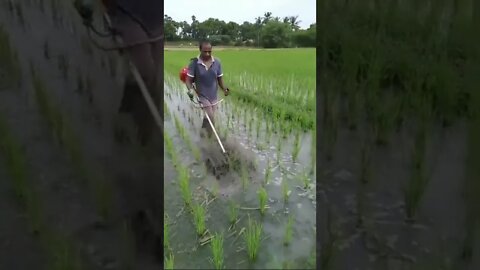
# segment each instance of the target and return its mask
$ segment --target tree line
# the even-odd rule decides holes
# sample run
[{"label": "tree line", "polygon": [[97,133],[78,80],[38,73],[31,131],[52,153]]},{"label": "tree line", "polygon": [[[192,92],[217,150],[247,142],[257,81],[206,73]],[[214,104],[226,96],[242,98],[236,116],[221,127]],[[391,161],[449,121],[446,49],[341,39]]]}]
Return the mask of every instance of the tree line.
[{"label": "tree line", "polygon": [[316,23],[310,25],[308,29],[300,29],[299,25],[300,21],[298,16],[288,16],[283,18],[277,17],[273,17],[271,12],[265,12],[263,16],[257,17],[253,23],[246,21],[241,24],[234,22],[227,22],[214,18],[210,18],[200,23],[193,14],[191,23],[184,21],[176,21],[165,13],[164,20],[165,42],[192,42],[204,39],[210,40],[213,45],[244,46],[271,48],[306,47],[315,47],[316,39]]}]

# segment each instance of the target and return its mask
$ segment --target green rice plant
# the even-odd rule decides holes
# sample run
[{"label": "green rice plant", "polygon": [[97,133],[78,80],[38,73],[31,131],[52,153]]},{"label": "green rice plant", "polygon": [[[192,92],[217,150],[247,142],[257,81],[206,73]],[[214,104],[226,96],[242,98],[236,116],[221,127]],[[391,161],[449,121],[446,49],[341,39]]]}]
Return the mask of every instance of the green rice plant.
[{"label": "green rice plant", "polygon": [[197,234],[198,235],[200,236],[203,235],[206,229],[205,220],[205,210],[202,205],[198,204],[194,204],[194,205],[192,208],[192,210],[194,218],[194,222]]},{"label": "green rice plant", "polygon": [[311,132],[311,140],[310,159],[311,162],[310,167],[311,168],[310,173],[313,174],[315,173],[316,163],[316,152],[317,154],[316,147],[316,133],[314,128]]},{"label": "green rice plant", "polygon": [[282,194],[284,202],[285,203],[287,203],[291,192],[289,189],[288,184],[286,180],[287,178],[284,176],[282,180],[281,189],[282,187]]},{"label": "green rice plant", "polygon": [[265,185],[268,185],[270,182],[272,175],[272,169],[270,159],[269,161],[268,159],[267,164],[265,171]]},{"label": "green rice plant", "polygon": [[45,40],[43,48],[44,55],[45,59],[48,59],[46,60],[50,59],[50,50],[48,42],[48,40]]},{"label": "green rice plant", "polygon": [[281,155],[282,151],[282,148],[283,142],[281,138],[279,138],[277,142],[277,164],[281,163],[280,162]]},{"label": "green rice plant", "polygon": [[57,232],[50,231],[41,236],[42,238],[42,243],[47,251],[48,256],[47,260],[48,269],[57,270],[69,269],[76,270],[80,270],[84,269],[82,262],[80,253],[74,245],[72,240],[61,234]]},{"label": "green rice plant", "polygon": [[12,87],[20,84],[21,80],[21,66],[19,61],[17,52],[16,52],[11,44],[9,34],[4,28],[3,25],[0,25],[0,68],[6,73],[2,80],[0,87]]},{"label": "green rice plant", "polygon": [[295,136],[294,142],[293,146],[294,146],[292,154],[292,158],[293,162],[296,162],[300,151],[300,134],[297,132]]},{"label": "green rice plant", "polygon": [[174,269],[174,256],[171,252],[168,258],[167,256],[165,259],[165,269]]},{"label": "green rice plant", "polygon": [[173,165],[176,167],[178,162],[178,157],[174,146],[173,141],[169,135],[165,130],[164,135],[164,140],[166,148],[167,153],[169,154],[172,160]]},{"label": "green rice plant", "polygon": [[406,210],[406,214],[407,220],[412,221],[416,213],[416,211],[426,190],[428,183],[428,177],[426,173],[425,155],[425,151],[426,137],[425,131],[420,131],[417,136],[415,146],[413,149],[413,161],[412,174],[410,178],[404,191],[404,197]]},{"label": "green rice plant", "polygon": [[292,229],[293,221],[293,217],[290,215],[288,218],[288,220],[285,232],[284,241],[284,245],[289,245],[291,241],[293,234],[293,227]]},{"label": "green rice plant", "polygon": [[167,215],[164,215],[164,242],[163,244],[165,249],[170,247],[169,238],[169,232],[170,234],[169,228],[170,230],[169,223],[169,219]]},{"label": "green rice plant", "polygon": [[248,186],[249,182],[249,178],[248,171],[246,166],[242,161],[241,166],[241,172],[242,186],[243,190],[246,190]]},{"label": "green rice plant", "polygon": [[213,195],[216,199],[218,197],[219,189],[219,185],[217,181],[214,181],[212,185],[213,185]]},{"label": "green rice plant", "polygon": [[263,227],[262,225],[257,223],[254,221],[252,222],[249,217],[248,225],[245,231],[244,238],[246,243],[246,247],[249,260],[254,262],[257,258],[258,253],[260,246]]},{"label": "green rice plant", "polygon": [[62,54],[61,53],[58,57],[58,68],[62,74],[63,78],[66,79],[68,78],[69,64],[68,60],[66,55]]},{"label": "green rice plant", "polygon": [[7,169],[13,181],[13,189],[16,197],[24,204],[26,203],[25,201],[28,190],[26,161],[21,151],[21,147],[10,132],[6,119],[0,114],[0,150],[3,154],[5,156]]},{"label": "green rice plant", "polygon": [[178,174],[179,184],[184,201],[187,206],[191,206],[192,200],[192,196],[190,188],[190,183],[189,174],[187,168],[184,167],[180,165],[178,170]]},{"label": "green rice plant", "polygon": [[230,201],[229,206],[229,221],[232,225],[233,224],[237,221],[238,217],[238,206],[234,201]]},{"label": "green rice plant", "polygon": [[136,245],[133,232],[128,221],[124,220],[122,223],[121,234],[121,257],[120,262],[121,264],[123,269],[134,269],[135,255],[135,249],[136,249],[135,245]]},{"label": "green rice plant", "polygon": [[260,211],[263,216],[265,213],[266,208],[266,204],[268,197],[268,195],[266,189],[263,187],[261,187],[258,192],[259,204]]},{"label": "green rice plant", "polygon": [[300,178],[303,185],[303,188],[306,189],[309,187],[311,181],[308,172],[305,172],[301,174],[301,178]]},{"label": "green rice plant", "polygon": [[222,234],[215,234],[214,238],[213,238],[211,243],[211,247],[213,258],[213,262],[215,269],[223,269],[224,267],[224,255],[223,244],[224,240]]},{"label": "green rice plant", "polygon": [[360,164],[360,176],[359,176],[361,184],[366,184],[370,182],[371,180],[371,145],[368,141],[364,141],[362,145],[361,151]]},{"label": "green rice plant", "polygon": [[260,130],[262,122],[263,121],[257,120],[256,127],[256,138],[258,139],[260,134]]}]

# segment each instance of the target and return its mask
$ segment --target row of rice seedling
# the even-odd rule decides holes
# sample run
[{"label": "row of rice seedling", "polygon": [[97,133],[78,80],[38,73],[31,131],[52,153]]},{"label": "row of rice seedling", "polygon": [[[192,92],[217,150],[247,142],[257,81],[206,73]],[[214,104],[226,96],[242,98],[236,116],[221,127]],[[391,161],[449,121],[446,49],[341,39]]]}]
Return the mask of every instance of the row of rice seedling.
[{"label": "row of rice seedling", "polygon": [[81,149],[81,143],[67,118],[60,109],[53,101],[47,90],[46,86],[38,74],[34,74],[33,79],[33,86],[38,107],[40,113],[50,128],[55,139],[65,150],[69,156],[73,166],[76,170],[86,182],[87,186],[93,193],[96,205],[100,215],[107,219],[111,211],[112,196],[112,189],[111,184],[106,176],[101,171],[91,169],[86,162],[84,155]]},{"label": "row of rice seedling", "polygon": [[184,127],[180,122],[177,116],[174,114],[173,116],[175,125],[179,134],[183,140],[187,145],[197,161],[200,161],[201,156],[200,151],[192,142],[192,141],[189,135],[188,131],[186,131]]},{"label": "row of rice seedling", "polygon": [[19,59],[17,52],[13,49],[8,32],[4,28],[4,26],[0,24],[0,57],[2,72],[9,76],[2,76],[2,80],[0,84],[0,90],[3,90],[5,88],[14,88],[19,86],[21,82],[22,76],[20,64]]},{"label": "row of rice seedling", "polygon": [[[411,221],[419,207],[429,182],[425,157],[425,152],[430,136],[427,132],[437,123],[446,127],[472,116],[471,92],[464,78],[468,61],[469,41],[473,35],[473,29],[470,25],[472,17],[466,6],[457,5],[452,9],[452,1],[442,1],[435,4],[407,0],[378,2],[367,5],[361,1],[324,1],[325,7],[320,18],[330,24],[319,23],[319,48],[322,72],[319,82],[324,89],[321,93],[322,109],[322,129],[324,133],[321,139],[323,152],[329,160],[333,157],[334,145],[341,120],[346,119],[345,126],[354,131],[366,128],[372,131],[370,135],[379,146],[390,143],[393,134],[413,126],[415,144],[411,158],[411,174],[404,189],[405,213],[407,219]],[[371,178],[368,157],[362,156],[360,177],[363,185]],[[334,20],[332,15],[341,13],[345,20]],[[367,149],[362,149],[364,155],[374,147],[368,143]],[[362,203],[359,202],[359,210],[363,212]]]},{"label": "row of rice seedling", "polygon": [[25,155],[22,150],[19,143],[11,132],[7,122],[3,115],[0,115],[0,153],[5,157],[7,170],[12,180],[13,190],[19,202],[26,211],[30,227],[31,232],[39,236],[39,240],[47,255],[47,263],[50,269],[69,269],[78,270],[83,269],[80,257],[72,243],[69,239],[58,231],[51,228],[44,216],[43,206],[41,202],[41,198],[39,198],[32,181],[29,181],[30,177]]}]

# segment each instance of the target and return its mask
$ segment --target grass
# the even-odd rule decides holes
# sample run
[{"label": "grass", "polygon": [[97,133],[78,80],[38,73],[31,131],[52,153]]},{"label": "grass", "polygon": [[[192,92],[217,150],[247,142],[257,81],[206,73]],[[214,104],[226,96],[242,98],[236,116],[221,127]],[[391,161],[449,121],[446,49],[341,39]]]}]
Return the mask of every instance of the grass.
[{"label": "grass", "polygon": [[246,247],[249,260],[254,262],[257,258],[258,253],[260,246],[263,227],[262,225],[257,223],[249,218],[248,223],[248,225],[245,231],[244,238],[246,243]]},{"label": "grass", "polygon": [[264,187],[260,187],[259,191],[258,192],[259,206],[261,214],[264,215],[266,210],[266,204],[268,197],[268,195],[266,190]]},{"label": "grass", "polygon": [[224,239],[222,234],[215,234],[214,238],[212,240],[211,245],[211,249],[213,257],[213,262],[215,269],[223,269],[224,267],[224,252],[223,245]]},{"label": "grass", "polygon": [[195,204],[192,208],[192,210],[194,218],[194,222],[197,234],[198,235],[200,236],[203,235],[206,230],[205,219],[205,210],[202,205],[198,204]]}]

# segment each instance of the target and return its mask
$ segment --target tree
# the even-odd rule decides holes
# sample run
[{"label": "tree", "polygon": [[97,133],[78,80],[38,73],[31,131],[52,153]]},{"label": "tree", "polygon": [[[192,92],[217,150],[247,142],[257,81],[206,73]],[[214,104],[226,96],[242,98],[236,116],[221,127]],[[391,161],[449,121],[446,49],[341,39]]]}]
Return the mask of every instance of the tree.
[{"label": "tree", "polygon": [[307,30],[299,30],[295,32],[294,31],[293,40],[294,44],[295,44],[300,47],[315,47],[316,43],[316,24],[312,24]]},{"label": "tree", "polygon": [[164,16],[164,30],[165,40],[168,41],[174,41],[179,39],[177,32],[179,27],[178,23],[174,21],[171,17],[166,14]]},{"label": "tree", "polygon": [[266,48],[270,48],[289,47],[291,34],[292,31],[289,24],[284,23],[280,21],[272,20],[267,23],[261,30],[261,42],[262,46]]}]

